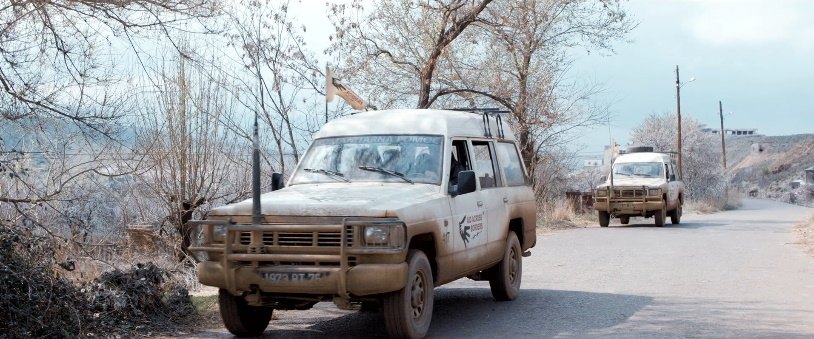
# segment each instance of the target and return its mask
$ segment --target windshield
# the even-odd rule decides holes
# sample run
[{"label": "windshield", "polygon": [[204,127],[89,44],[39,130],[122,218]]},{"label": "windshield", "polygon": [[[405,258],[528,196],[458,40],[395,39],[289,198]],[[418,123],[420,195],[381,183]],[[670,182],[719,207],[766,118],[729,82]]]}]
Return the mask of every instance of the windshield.
[{"label": "windshield", "polygon": [[618,163],[614,165],[614,175],[619,176],[647,177],[658,178],[663,177],[662,170],[663,165],[661,163],[653,162],[639,162],[635,163]]},{"label": "windshield", "polygon": [[387,182],[440,184],[442,146],[443,138],[439,136],[409,135],[369,135],[325,138],[315,140],[305,155],[301,164],[292,179],[291,184],[333,182]]}]

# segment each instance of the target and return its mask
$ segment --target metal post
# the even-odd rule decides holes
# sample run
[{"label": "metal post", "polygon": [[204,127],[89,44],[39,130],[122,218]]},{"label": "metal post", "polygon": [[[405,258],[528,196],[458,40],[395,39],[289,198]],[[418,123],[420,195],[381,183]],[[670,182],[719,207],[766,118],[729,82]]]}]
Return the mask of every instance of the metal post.
[{"label": "metal post", "polygon": [[[258,122],[258,115],[261,113],[256,110],[254,118],[253,144],[252,161],[252,196],[253,200],[252,221],[254,225],[260,225],[262,221],[262,215],[260,197],[261,182],[260,181],[260,166]],[[260,86],[260,93],[261,105],[260,110],[265,111],[262,74],[258,68],[258,75]]]},{"label": "metal post", "polygon": [[719,112],[720,116],[721,132],[722,157],[722,159],[724,172],[726,170],[727,166],[726,162],[725,141],[725,136],[724,138],[725,133],[723,119],[722,107],[722,103],[719,99]]},{"label": "metal post", "polygon": [[682,135],[680,101],[680,88],[679,71],[679,67],[680,66],[676,65],[676,90],[677,112],[677,140],[678,170],[679,178],[683,180],[682,157]]}]

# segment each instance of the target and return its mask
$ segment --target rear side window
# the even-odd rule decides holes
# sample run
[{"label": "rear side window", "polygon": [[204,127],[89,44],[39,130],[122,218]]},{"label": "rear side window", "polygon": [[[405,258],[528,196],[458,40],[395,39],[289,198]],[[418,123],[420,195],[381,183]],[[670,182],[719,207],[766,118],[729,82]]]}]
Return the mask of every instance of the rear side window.
[{"label": "rear side window", "polygon": [[491,148],[491,143],[483,141],[472,141],[475,166],[475,170],[482,189],[502,186],[502,182],[498,176],[496,176],[497,170]]},{"label": "rear side window", "polygon": [[507,186],[521,186],[526,184],[526,177],[516,148],[514,144],[501,142],[497,144],[497,153],[501,168],[506,178]]}]

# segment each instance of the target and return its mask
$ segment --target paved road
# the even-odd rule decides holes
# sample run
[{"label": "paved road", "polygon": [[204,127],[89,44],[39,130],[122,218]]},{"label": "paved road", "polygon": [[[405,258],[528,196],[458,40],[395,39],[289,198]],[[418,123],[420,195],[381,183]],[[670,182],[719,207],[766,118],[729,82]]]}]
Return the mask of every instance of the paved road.
[{"label": "paved road", "polygon": [[[814,259],[804,253],[792,231],[793,225],[814,213],[812,209],[759,200],[746,200],[742,209],[709,215],[686,215],[681,226],[651,227],[652,219],[632,219],[631,225],[569,230],[540,237],[531,257],[525,259],[522,291],[517,301],[499,303],[492,300],[487,283],[465,279],[436,289],[435,312],[429,336],[437,338],[466,338],[617,337],[801,337],[814,338]],[[280,319],[274,320],[265,335],[270,338],[380,337],[386,336],[382,317],[375,313],[339,311],[329,303],[320,303],[312,310],[305,312],[279,312]],[[201,332],[198,337],[229,337],[223,329]]]}]

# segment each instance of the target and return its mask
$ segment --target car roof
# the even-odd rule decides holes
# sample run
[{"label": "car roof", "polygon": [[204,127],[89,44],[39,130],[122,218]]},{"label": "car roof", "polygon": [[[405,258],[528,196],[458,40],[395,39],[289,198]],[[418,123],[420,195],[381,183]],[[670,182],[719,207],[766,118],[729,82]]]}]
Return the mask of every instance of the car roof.
[{"label": "car roof", "polygon": [[[447,137],[486,137],[483,114],[459,111],[427,109],[394,109],[392,110],[368,111],[346,116],[329,122],[322,127],[319,132],[314,135],[314,139],[338,136],[365,135],[383,134],[440,135]],[[498,122],[494,114],[489,114],[489,130],[492,138],[498,138]],[[515,138],[507,122],[501,119],[500,124],[502,128],[503,135],[501,139],[514,141]]]},{"label": "car roof", "polygon": [[671,159],[668,154],[651,152],[640,152],[638,153],[629,153],[621,155],[617,158],[616,157],[615,163],[624,163],[647,162],[659,162],[670,163]]}]

